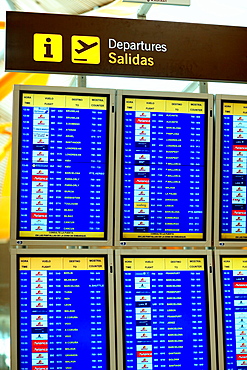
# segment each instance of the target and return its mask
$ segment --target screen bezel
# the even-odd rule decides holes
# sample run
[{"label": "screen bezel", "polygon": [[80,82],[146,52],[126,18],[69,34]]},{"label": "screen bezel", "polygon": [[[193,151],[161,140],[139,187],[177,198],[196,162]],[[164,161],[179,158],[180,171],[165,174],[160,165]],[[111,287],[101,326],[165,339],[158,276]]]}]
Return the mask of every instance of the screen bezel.
[{"label": "screen bezel", "polygon": [[[10,236],[11,240],[11,244],[38,245],[43,247],[51,244],[55,246],[57,245],[104,246],[112,245],[113,231],[112,223],[113,213],[113,201],[114,157],[114,120],[115,90],[93,89],[73,88],[38,86],[29,86],[17,85],[14,89],[13,118],[13,142],[12,165],[11,198],[11,211],[12,215]],[[21,113],[22,106],[21,97],[26,92],[36,94],[78,95],[85,96],[102,96],[107,98],[107,104],[106,155],[105,198],[105,208],[104,213],[105,217],[104,238],[97,238],[63,237],[20,237],[19,222],[20,209],[19,205],[20,193],[20,188],[18,184],[21,168],[20,152],[21,148],[21,124],[22,120]]]},{"label": "screen bezel", "polygon": [[247,241],[247,237],[244,239],[239,239],[233,238],[223,239],[221,236],[222,224],[221,215],[222,183],[222,142],[223,138],[222,131],[223,104],[224,103],[247,103],[247,97],[245,96],[220,95],[216,95],[216,123],[215,146],[215,169],[214,200],[214,217],[215,215],[214,224],[214,245],[218,247],[227,248],[242,247],[242,243]]},{"label": "screen bezel", "polygon": [[117,361],[119,370],[125,370],[124,361],[124,327],[123,322],[124,318],[123,307],[124,304],[123,299],[123,277],[122,260],[126,257],[134,258],[149,257],[159,257],[163,258],[176,257],[186,258],[193,257],[202,257],[205,261],[205,284],[206,302],[208,302],[207,309],[207,332],[208,336],[207,340],[208,344],[209,364],[208,370],[216,370],[215,330],[214,305],[212,266],[212,252],[203,250],[129,250],[123,249],[121,250],[116,250],[115,254],[116,274],[116,310],[117,336],[118,340],[117,345]]},{"label": "screen bezel", "polygon": [[[117,92],[117,124],[116,145],[117,149],[116,154],[116,196],[115,211],[116,215],[115,220],[115,245],[124,247],[133,246],[190,246],[211,246],[211,235],[212,193],[211,189],[212,183],[212,151],[213,129],[213,120],[212,116],[213,106],[213,96],[206,94],[174,93],[145,92],[137,91],[121,90]],[[122,216],[121,212],[122,204],[122,193],[123,183],[122,179],[123,149],[123,129],[124,125],[123,120],[124,110],[123,106],[125,97],[144,99],[182,100],[191,101],[203,101],[206,103],[205,136],[205,145],[206,149],[205,160],[205,181],[204,185],[205,193],[204,203],[205,209],[204,239],[183,239],[174,237],[169,239],[161,238],[144,238],[128,239],[122,237],[122,229],[121,222]]]},{"label": "screen bezel", "polygon": [[113,250],[107,250],[92,249],[88,250],[42,250],[31,250],[21,249],[19,250],[11,249],[11,368],[14,370],[20,370],[20,359],[19,355],[20,347],[20,338],[19,334],[20,330],[19,323],[20,312],[19,301],[19,261],[21,257],[72,257],[103,257],[105,261],[105,277],[106,285],[105,289],[106,315],[106,347],[107,351],[106,355],[107,363],[107,369],[112,370],[116,370],[115,357],[115,319],[114,296],[113,258]]}]

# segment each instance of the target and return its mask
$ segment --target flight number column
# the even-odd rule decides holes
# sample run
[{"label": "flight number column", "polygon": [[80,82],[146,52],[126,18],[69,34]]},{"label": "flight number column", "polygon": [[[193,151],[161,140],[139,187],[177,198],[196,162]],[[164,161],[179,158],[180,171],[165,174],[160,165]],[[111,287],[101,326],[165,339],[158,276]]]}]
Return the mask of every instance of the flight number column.
[{"label": "flight number column", "polygon": [[151,135],[150,158],[150,225],[149,231],[151,232],[162,233],[164,230],[164,190],[164,178],[165,156],[165,136],[166,130],[165,117],[165,113],[161,112],[152,112],[151,115],[150,129]]}]

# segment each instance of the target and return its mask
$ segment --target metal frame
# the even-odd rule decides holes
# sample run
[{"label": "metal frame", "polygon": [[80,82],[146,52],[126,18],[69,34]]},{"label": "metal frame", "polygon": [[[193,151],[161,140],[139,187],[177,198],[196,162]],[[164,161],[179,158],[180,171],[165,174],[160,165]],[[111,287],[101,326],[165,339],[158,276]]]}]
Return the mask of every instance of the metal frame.
[{"label": "metal frame", "polygon": [[[62,87],[32,86],[16,85],[14,91],[13,116],[13,141],[12,164],[11,199],[11,222],[10,241],[12,246],[19,244],[44,248],[70,246],[111,246],[113,243],[113,228],[112,224],[113,214],[113,200],[114,178],[114,118],[115,96],[115,90],[105,89],[97,89]],[[18,175],[19,159],[18,155],[19,141],[19,126],[20,92],[22,91],[29,91],[33,93],[37,92],[50,93],[62,93],[66,95],[66,93],[83,94],[102,94],[109,95],[109,145],[107,161],[108,159],[108,178],[106,181],[108,188],[108,211],[106,215],[107,223],[107,239],[103,240],[78,240],[65,238],[48,240],[36,238],[31,239],[21,238],[22,237],[16,238],[18,230],[17,231],[18,194]]]},{"label": "metal frame", "polygon": [[108,354],[109,362],[109,370],[116,370],[115,338],[115,320],[114,291],[113,256],[113,250],[107,249],[77,250],[53,250],[55,249],[47,250],[41,249],[37,250],[23,249],[10,249],[11,257],[11,303],[10,307],[11,329],[11,370],[18,370],[18,341],[19,339],[17,335],[18,331],[17,324],[18,326],[18,314],[17,287],[18,282],[17,275],[17,263],[18,258],[26,255],[37,256],[43,255],[44,257],[49,256],[53,256],[64,257],[73,255],[76,256],[85,257],[95,255],[105,255],[108,261],[108,266],[106,272],[108,283],[108,303],[108,311],[106,310],[108,317],[108,325],[109,341],[108,346],[109,350]]},{"label": "metal frame", "polygon": [[[212,160],[213,132],[213,119],[212,115],[213,109],[213,95],[189,93],[176,93],[140,91],[122,90],[117,91],[117,115],[116,144],[117,148],[116,155],[116,183],[115,200],[116,198],[115,207],[115,246],[128,247],[134,246],[137,247],[163,247],[167,246],[196,247],[211,247],[212,197]],[[206,228],[205,232],[206,240],[202,241],[200,240],[190,241],[177,239],[152,241],[148,239],[135,240],[130,241],[121,239],[120,236],[121,187],[122,187],[121,180],[122,142],[122,96],[125,95],[136,97],[159,98],[189,99],[198,100],[203,99],[208,101],[208,127],[205,133],[207,137],[207,156],[206,160],[207,166],[207,178],[205,179],[206,203]]]},{"label": "metal frame", "polygon": [[216,95],[215,104],[216,102],[216,119],[215,142],[215,167],[214,171],[215,175],[214,186],[214,245],[217,247],[228,248],[232,248],[236,247],[241,248],[247,246],[247,240],[235,240],[237,239],[227,240],[221,239],[220,234],[220,201],[221,193],[220,195],[221,179],[221,154],[222,150],[221,145],[221,136],[222,132],[221,127],[221,101],[242,101],[247,103],[247,96],[225,95]]},{"label": "metal frame", "polygon": [[209,320],[208,324],[209,334],[209,347],[211,367],[207,370],[216,370],[216,357],[215,334],[214,300],[213,288],[212,257],[212,251],[198,250],[199,251],[191,250],[142,250],[142,251],[133,249],[125,250],[127,249],[115,250],[116,282],[116,317],[117,343],[117,354],[118,370],[124,370],[124,366],[123,349],[124,345],[123,340],[123,331],[122,292],[122,281],[121,258],[123,256],[131,256],[132,259],[139,256],[160,257],[180,257],[189,256],[202,257],[206,256],[207,262],[207,273],[208,293],[207,291],[209,307],[208,308],[208,316]]}]

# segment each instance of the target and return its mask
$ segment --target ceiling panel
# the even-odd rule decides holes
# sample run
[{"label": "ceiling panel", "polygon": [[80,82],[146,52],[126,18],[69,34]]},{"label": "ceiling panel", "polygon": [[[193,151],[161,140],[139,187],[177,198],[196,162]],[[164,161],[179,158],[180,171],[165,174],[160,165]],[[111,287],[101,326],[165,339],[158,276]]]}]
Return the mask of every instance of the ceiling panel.
[{"label": "ceiling panel", "polygon": [[62,14],[81,14],[90,10],[94,9],[95,7],[99,7],[107,4],[113,2],[108,0],[51,0],[53,1],[47,0],[11,0],[17,11],[18,10],[32,12],[42,12]]}]

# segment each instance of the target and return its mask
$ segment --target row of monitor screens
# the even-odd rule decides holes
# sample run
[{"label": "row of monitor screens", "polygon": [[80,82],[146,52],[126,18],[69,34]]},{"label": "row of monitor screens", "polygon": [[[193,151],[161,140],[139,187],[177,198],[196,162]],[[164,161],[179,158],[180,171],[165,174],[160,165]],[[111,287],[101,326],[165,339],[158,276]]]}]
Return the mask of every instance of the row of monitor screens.
[{"label": "row of monitor screens", "polygon": [[11,331],[12,370],[77,370],[81,369],[122,370],[155,370],[179,368],[186,370],[194,369],[211,370],[245,370],[247,366],[247,255],[241,251],[222,250],[216,252],[214,264],[212,264],[212,251],[179,250],[171,251],[150,251],[116,250],[114,261],[113,250],[70,250],[63,251],[25,250],[12,250]]},{"label": "row of monitor screens", "polygon": [[216,107],[217,111],[215,144],[213,146],[213,96],[205,94],[189,94],[125,91],[118,91],[115,102],[115,91],[110,90],[15,86],[14,94],[12,198],[12,214],[11,237],[12,244],[21,243],[30,245],[40,243],[76,245],[121,246],[150,245],[211,246],[212,218],[213,164],[215,168],[214,231],[215,245],[236,246],[247,240],[246,203],[247,147],[247,97],[217,96]]}]

